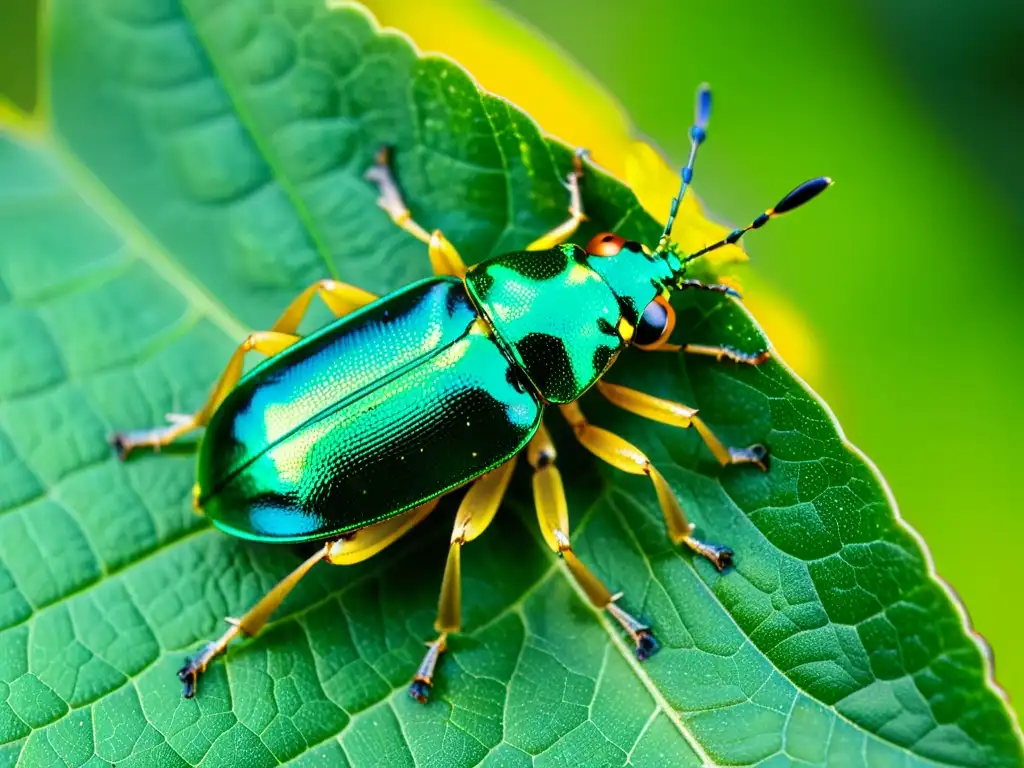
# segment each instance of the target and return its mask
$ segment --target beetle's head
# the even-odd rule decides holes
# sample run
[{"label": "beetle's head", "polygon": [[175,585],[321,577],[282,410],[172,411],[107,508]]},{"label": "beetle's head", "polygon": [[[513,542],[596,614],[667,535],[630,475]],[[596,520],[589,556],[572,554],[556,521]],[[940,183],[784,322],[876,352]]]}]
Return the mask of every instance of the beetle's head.
[{"label": "beetle's head", "polygon": [[[832,183],[828,177],[820,177],[804,183],[790,192],[774,207],[762,213],[747,226],[733,230],[723,239],[689,255],[681,255],[669,239],[674,211],[683,191],[673,204],[673,214],[657,247],[652,249],[613,233],[602,233],[591,239],[586,248],[588,265],[601,276],[618,298],[622,317],[636,328],[632,344],[642,348],[655,347],[666,342],[674,326],[674,314],[669,301],[672,291],[687,287],[686,268],[689,263],[711,251],[736,242],[749,231],[764,226],[768,221],[793,209],[815,197]],[[725,289],[727,293],[740,297],[733,290]]]},{"label": "beetle's head", "polygon": [[691,254],[682,254],[671,240],[671,233],[680,203],[692,179],[695,157],[705,138],[711,104],[710,90],[705,84],[698,89],[694,125],[690,128],[691,148],[687,164],[682,170],[679,192],[672,201],[664,230],[654,250],[613,233],[603,233],[593,237],[586,249],[588,263],[608,284],[617,297],[623,319],[634,324],[635,330],[632,342],[635,346],[654,348],[666,342],[675,322],[669,299],[673,290],[683,289],[694,282],[685,279],[687,264],[714,250],[737,242],[749,231],[763,227],[767,222],[802,205],[815,197],[831,185],[831,179],[824,177],[812,179],[793,189],[773,207],[763,212],[745,227],[734,229],[724,238]]},{"label": "beetle's head", "polygon": [[592,238],[586,247],[586,260],[589,267],[601,277],[615,295],[621,317],[633,330],[631,343],[643,347],[656,343],[663,335],[666,339],[675,320],[668,301],[674,281],[675,269],[682,269],[681,260],[674,255],[670,258],[655,254],[646,246],[613,233],[601,233]]}]

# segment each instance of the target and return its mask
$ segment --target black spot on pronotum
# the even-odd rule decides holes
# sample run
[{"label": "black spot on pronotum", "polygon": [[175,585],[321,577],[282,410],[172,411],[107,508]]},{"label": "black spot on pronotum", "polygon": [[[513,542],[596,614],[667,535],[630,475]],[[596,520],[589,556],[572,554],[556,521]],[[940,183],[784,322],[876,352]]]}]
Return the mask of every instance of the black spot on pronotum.
[{"label": "black spot on pronotum", "polygon": [[631,325],[635,327],[639,319],[640,313],[639,309],[631,298],[617,295],[616,299],[620,315],[624,319]]},{"label": "black spot on pronotum", "polygon": [[493,287],[494,283],[494,279],[489,271],[481,269],[472,271],[467,275],[467,279],[471,284],[476,293],[480,298],[485,300]]},{"label": "black spot on pronotum", "polygon": [[544,397],[556,400],[570,396],[576,391],[577,381],[568,352],[561,339],[546,333],[533,332],[528,334],[515,345],[517,351],[522,358],[525,370],[530,379]]},{"label": "black spot on pronotum", "polygon": [[610,366],[614,359],[617,349],[612,347],[604,346],[599,346],[594,352],[592,360],[593,370],[598,373],[603,373]]},{"label": "black spot on pronotum", "polygon": [[548,251],[540,252],[525,251],[508,254],[497,259],[496,263],[528,279],[539,281],[554,279],[563,274],[568,268],[570,256],[573,252],[573,246],[560,246]]}]

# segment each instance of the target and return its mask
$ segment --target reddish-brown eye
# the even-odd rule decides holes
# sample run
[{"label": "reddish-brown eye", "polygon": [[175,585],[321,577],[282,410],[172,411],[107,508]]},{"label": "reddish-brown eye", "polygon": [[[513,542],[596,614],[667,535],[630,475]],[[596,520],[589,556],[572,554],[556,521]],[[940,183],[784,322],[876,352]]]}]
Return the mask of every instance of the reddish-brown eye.
[{"label": "reddish-brown eye", "polygon": [[667,342],[675,326],[675,314],[673,309],[666,298],[659,296],[648,304],[643,313],[638,324],[633,340],[634,345],[641,349],[649,350],[658,348]]},{"label": "reddish-brown eye", "polygon": [[613,233],[600,233],[592,238],[587,245],[586,250],[588,254],[596,256],[615,256],[621,251],[626,242],[625,238]]}]

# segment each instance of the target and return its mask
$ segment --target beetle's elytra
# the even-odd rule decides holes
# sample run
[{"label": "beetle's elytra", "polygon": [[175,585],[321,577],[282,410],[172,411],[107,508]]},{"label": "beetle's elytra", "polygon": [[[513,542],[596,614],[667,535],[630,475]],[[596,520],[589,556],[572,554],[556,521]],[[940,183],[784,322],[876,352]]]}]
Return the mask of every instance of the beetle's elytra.
[{"label": "beetle's elytra", "polygon": [[[233,355],[206,404],[192,416],[172,415],[169,426],[115,435],[113,441],[122,457],[138,446],[160,447],[201,426],[206,428],[199,451],[194,503],[221,530],[242,538],[280,542],[324,540],[325,544],[179,671],[186,698],[194,695],[198,676],[238,633],[256,634],[303,575],[320,560],[339,565],[363,561],[401,537],[429,513],[443,494],[470,483],[456,516],[432,641],[410,688],[411,696],[424,703],[449,633],[461,631],[460,547],[485,531],[497,511],[519,455],[524,451],[531,467],[538,520],[546,544],[561,557],[595,607],[609,612],[634,641],[641,661],[658,649],[650,630],[621,607],[611,592],[572,552],[567,507],[553,445],[541,421],[546,408],[558,407],[585,448],[617,469],[651,478],[671,539],[725,569],[732,561],[731,549],[698,540],[671,488],[643,453],[623,439],[588,422],[575,401],[593,385],[613,404],[638,415],[680,427],[694,426],[721,464],[748,463],[767,470],[768,451],[760,445],[739,449],[725,447],[691,407],[600,381],[624,347],[707,355],[755,366],[769,355],[746,355],[724,347],[669,344],[675,319],[668,298],[673,290],[696,289],[733,293],[730,288],[685,278],[687,263],[813,198],[831,183],[826,177],[804,183],[751,223],[697,253],[681,256],[669,241],[674,219],[688,184],[710,112],[710,92],[699,89],[690,155],[662,237],[653,249],[610,233],[598,235],[584,248],[568,243],[583,218],[580,191],[584,153],[578,151],[568,181],[570,218],[520,251],[496,256],[468,268],[440,230],[430,234],[411,219],[382,151],[366,177],[380,189],[379,204],[400,227],[426,244],[435,275],[380,298],[358,288],[331,280],[320,280],[298,295],[270,330],[251,334]],[[314,296],[319,296],[339,319],[303,339],[296,331]],[[243,357],[252,350],[270,358],[242,377]]]}]

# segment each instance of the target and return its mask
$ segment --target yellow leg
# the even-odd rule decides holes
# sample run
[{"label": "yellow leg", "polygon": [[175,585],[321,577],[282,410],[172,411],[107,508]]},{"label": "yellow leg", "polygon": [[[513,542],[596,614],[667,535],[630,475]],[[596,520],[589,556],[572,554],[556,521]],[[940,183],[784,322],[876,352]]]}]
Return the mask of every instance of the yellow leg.
[{"label": "yellow leg", "polygon": [[587,155],[585,150],[580,149],[576,152],[573,162],[574,167],[567,178],[566,185],[570,194],[569,218],[559,225],[527,246],[527,250],[533,251],[550,249],[569,240],[575,233],[580,225],[586,218],[583,212],[579,183],[583,173],[582,158]]},{"label": "yellow leg", "polygon": [[314,565],[323,560],[335,565],[349,565],[368,559],[398,539],[430,513],[439,500],[435,499],[387,520],[358,530],[354,534],[329,542],[282,580],[239,619],[231,618],[225,619],[230,626],[218,639],[208,644],[194,657],[188,659],[177,675],[184,685],[184,698],[193,698],[198,678],[216,656],[225,651],[230,641],[240,634],[251,637],[261,630],[285,598]]},{"label": "yellow leg", "polygon": [[253,351],[269,356],[276,355],[298,340],[299,336],[273,331],[262,331],[251,334],[235,351],[204,406],[194,414],[167,414],[168,426],[114,434],[111,440],[121,459],[125,459],[133,449],[143,446],[150,446],[157,450],[185,434],[208,423],[209,419],[220,403],[233,388],[241,377],[244,358],[247,352]]},{"label": "yellow leg", "polygon": [[721,571],[731,564],[733,553],[728,547],[701,542],[692,535],[694,527],[688,520],[677,498],[665,479],[639,449],[617,435],[588,423],[575,402],[559,408],[572,427],[579,442],[594,455],[618,469],[633,474],[645,474],[652,480],[671,540],[677,544],[684,544],[696,553],[708,559]]},{"label": "yellow leg", "polygon": [[697,355],[714,357],[717,361],[728,360],[733,362],[757,366],[765,362],[771,357],[770,350],[765,350],[759,353],[745,353],[731,347],[694,344],[679,345],[675,344],[664,344],[650,350],[661,352],[680,352]]},{"label": "yellow leg", "polygon": [[554,463],[557,455],[549,435],[543,424],[527,448],[528,461],[533,468],[533,493],[538,520],[544,540],[552,551],[561,556],[573,577],[595,608],[607,611],[633,639],[637,658],[644,661],[659,648],[649,628],[616,604],[621,595],[614,595],[579,559],[573,551],[569,534],[568,509],[560,473]]},{"label": "yellow leg", "polygon": [[598,391],[614,405],[645,418],[682,428],[694,427],[715,457],[722,465],[751,463],[766,471],[768,462],[768,451],[763,445],[757,444],[744,449],[727,448],[698,415],[698,411],[683,404],[655,397],[621,386],[599,381],[597,385]]},{"label": "yellow leg", "polygon": [[294,299],[270,330],[253,333],[237,348],[205,405],[194,414],[167,414],[168,426],[115,434],[111,440],[123,460],[136,447],[150,446],[157,450],[190,431],[206,425],[219,404],[240,380],[245,353],[255,351],[267,356],[278,354],[297,340],[296,332],[314,296],[318,295],[335,315],[340,317],[375,300],[375,295],[354,286],[325,278],[312,284]]},{"label": "yellow leg", "polygon": [[411,218],[411,214],[404,201],[390,168],[390,149],[384,146],[377,155],[375,164],[366,172],[365,178],[377,185],[379,192],[378,204],[389,216],[395,224],[424,243],[428,245],[428,253],[434,274],[455,276],[461,278],[465,275],[466,266],[454,246],[437,230],[430,234]]},{"label": "yellow leg", "polygon": [[440,594],[435,629],[439,634],[435,640],[427,644],[428,650],[415,675],[409,690],[410,696],[422,704],[428,701],[433,678],[440,655],[445,651],[448,634],[461,631],[461,549],[464,544],[477,538],[491,523],[500,505],[514,470],[516,461],[515,456],[506,463],[477,479],[469,489],[461,502],[451,536],[450,547]]},{"label": "yellow leg", "polygon": [[336,317],[341,317],[376,300],[377,296],[369,292],[354,286],[329,279],[322,279],[311,285],[293,300],[271,328],[272,331],[287,334],[295,334],[308,310],[313,297],[318,295]]}]

